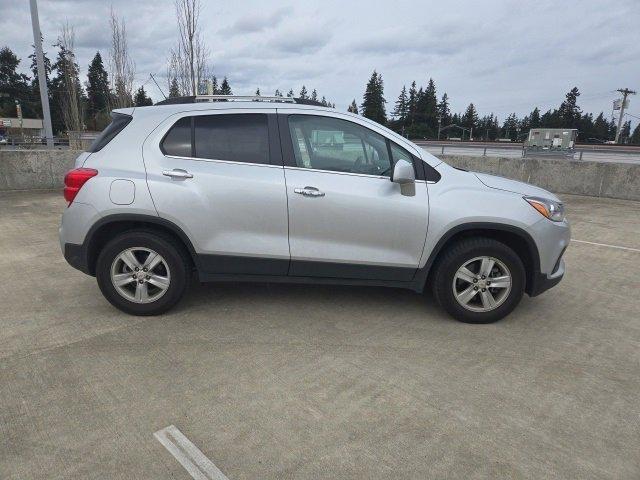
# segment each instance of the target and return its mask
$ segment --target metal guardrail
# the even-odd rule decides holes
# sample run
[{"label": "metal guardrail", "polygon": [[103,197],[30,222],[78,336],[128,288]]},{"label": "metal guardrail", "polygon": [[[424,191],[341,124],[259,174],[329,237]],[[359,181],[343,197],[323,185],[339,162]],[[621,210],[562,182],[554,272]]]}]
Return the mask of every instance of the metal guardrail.
[{"label": "metal guardrail", "polygon": [[528,150],[521,145],[492,145],[482,144],[478,145],[426,142],[415,142],[422,148],[435,155],[465,155],[486,157],[491,156],[504,156],[512,158],[546,158],[564,158],[583,161],[630,163],[640,163],[640,150],[602,150],[586,148],[578,148],[571,150]]}]

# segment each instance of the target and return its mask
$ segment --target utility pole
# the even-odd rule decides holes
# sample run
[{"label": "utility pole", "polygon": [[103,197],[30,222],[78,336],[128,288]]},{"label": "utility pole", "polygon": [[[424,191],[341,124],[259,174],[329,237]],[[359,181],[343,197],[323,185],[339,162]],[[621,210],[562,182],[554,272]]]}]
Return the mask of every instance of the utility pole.
[{"label": "utility pole", "polygon": [[440,140],[441,126],[442,119],[442,115],[440,115],[436,118],[438,118],[438,133],[437,138],[438,142]]},{"label": "utility pole", "polygon": [[627,96],[632,94],[636,94],[636,92],[628,89],[627,87],[623,89],[616,90],[623,95],[618,122],[617,126],[615,139],[615,143],[618,144],[621,131],[623,116],[624,118],[624,113]]},{"label": "utility pole", "polygon": [[53,148],[53,136],[49,102],[48,91],[42,46],[42,37],[40,29],[37,5],[37,0],[30,0],[30,6],[36,56],[38,79],[43,116],[43,121],[47,146],[49,148]]}]

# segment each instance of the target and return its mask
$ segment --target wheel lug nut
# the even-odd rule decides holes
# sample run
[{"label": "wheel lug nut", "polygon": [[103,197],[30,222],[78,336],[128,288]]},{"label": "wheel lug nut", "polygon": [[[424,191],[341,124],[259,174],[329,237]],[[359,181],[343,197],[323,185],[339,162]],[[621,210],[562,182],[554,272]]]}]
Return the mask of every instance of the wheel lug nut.
[{"label": "wheel lug nut", "polygon": [[475,277],[473,280],[473,283],[477,283],[478,281],[477,277],[476,279]]},{"label": "wheel lug nut", "polygon": [[149,271],[148,270],[148,268],[144,267],[143,270],[145,272]]},{"label": "wheel lug nut", "polygon": [[482,279],[486,279],[486,276],[484,275],[481,276]]},{"label": "wheel lug nut", "polygon": [[139,269],[138,267],[134,267],[136,268],[134,269],[136,272],[140,270]]},{"label": "wheel lug nut", "polygon": [[486,282],[487,286],[490,285],[492,284],[490,283],[492,282],[488,281]]},{"label": "wheel lug nut", "polygon": [[140,281],[139,279],[139,283],[142,284],[144,283],[144,280],[141,279]]},{"label": "wheel lug nut", "polygon": [[482,288],[482,292],[486,292],[486,288]]},{"label": "wheel lug nut", "polygon": [[480,288],[476,286],[474,288],[475,292],[476,291]]},{"label": "wheel lug nut", "polygon": [[148,275],[147,274],[146,279],[150,279],[150,276]]}]

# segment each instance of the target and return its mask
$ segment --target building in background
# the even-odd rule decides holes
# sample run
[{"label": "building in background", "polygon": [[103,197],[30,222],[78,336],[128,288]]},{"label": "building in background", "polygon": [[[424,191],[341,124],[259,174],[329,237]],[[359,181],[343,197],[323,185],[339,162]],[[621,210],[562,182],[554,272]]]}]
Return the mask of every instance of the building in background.
[{"label": "building in background", "polygon": [[550,128],[539,128],[535,129],[531,129],[525,144],[525,149],[536,150],[555,150],[559,151],[572,150],[575,146],[578,130],[576,129]]},{"label": "building in background", "polygon": [[33,142],[40,142],[44,135],[43,119],[19,118],[4,117],[0,119],[0,136],[7,138],[13,138],[19,141],[23,140]]}]

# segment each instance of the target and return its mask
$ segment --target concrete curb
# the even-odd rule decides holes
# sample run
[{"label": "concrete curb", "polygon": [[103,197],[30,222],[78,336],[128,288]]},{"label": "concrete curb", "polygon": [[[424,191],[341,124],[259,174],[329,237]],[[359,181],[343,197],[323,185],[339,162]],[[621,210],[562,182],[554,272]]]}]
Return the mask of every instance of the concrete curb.
[{"label": "concrete curb", "polygon": [[535,185],[556,193],[562,193],[632,200],[640,200],[640,164],[598,162],[540,158],[476,157],[470,156],[444,155],[438,157],[450,165],[473,171],[497,175],[521,181]]}]

